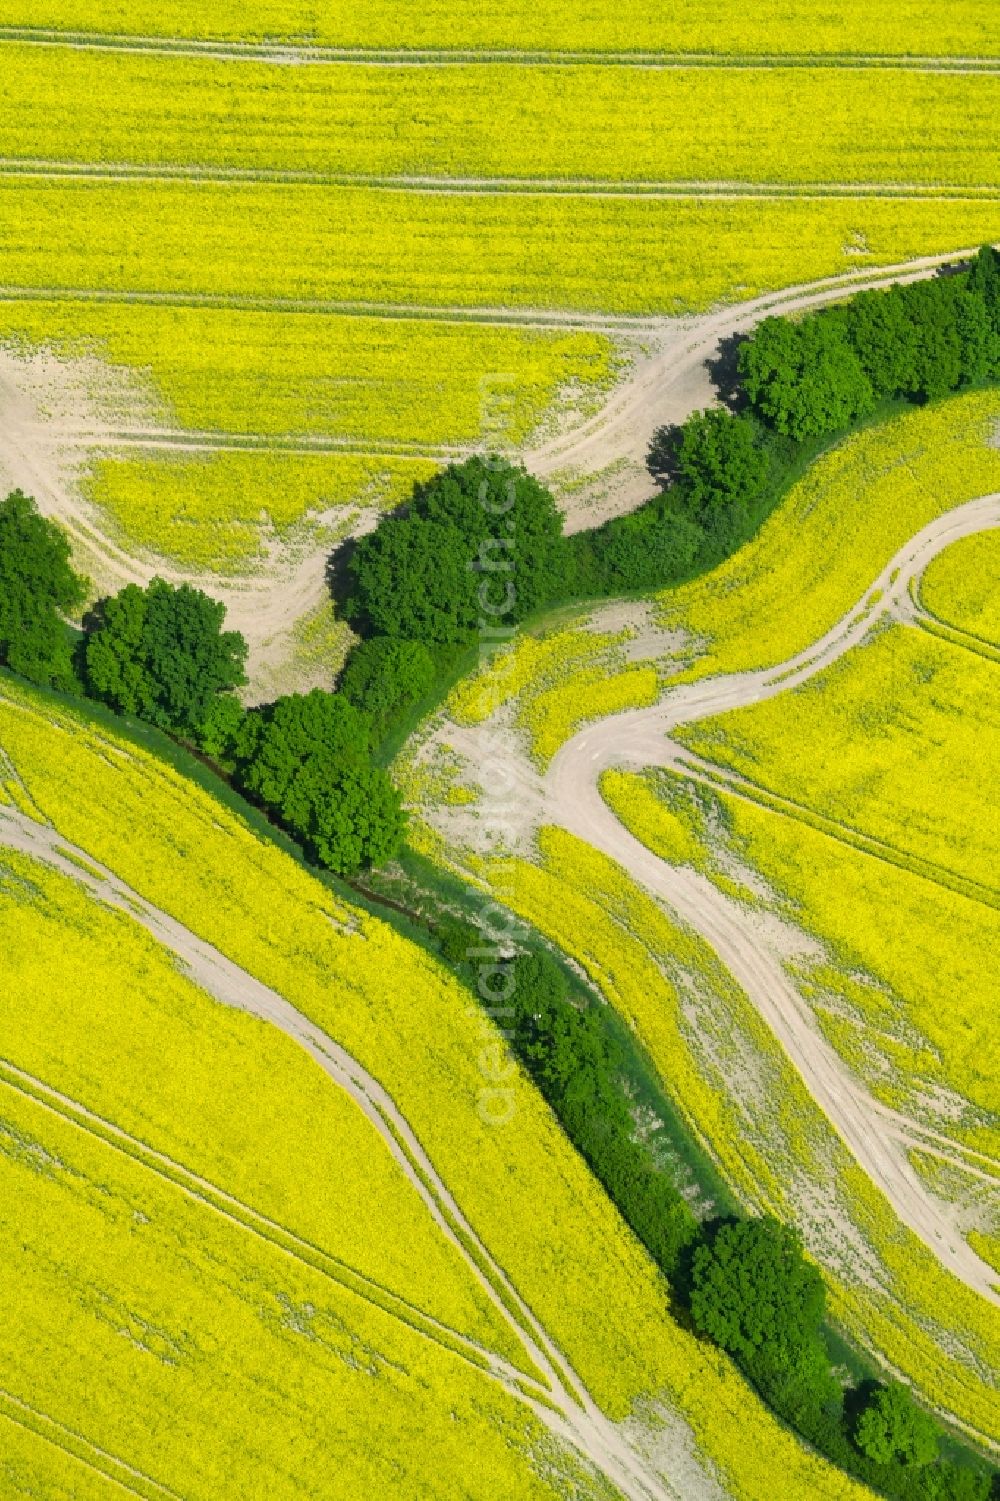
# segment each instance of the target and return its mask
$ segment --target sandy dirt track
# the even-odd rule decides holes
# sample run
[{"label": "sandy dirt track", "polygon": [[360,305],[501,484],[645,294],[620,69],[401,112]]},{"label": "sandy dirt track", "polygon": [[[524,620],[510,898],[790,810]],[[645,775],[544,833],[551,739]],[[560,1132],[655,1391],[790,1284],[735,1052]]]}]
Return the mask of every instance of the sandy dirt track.
[{"label": "sandy dirt track", "polygon": [[931,1249],[945,1267],[985,1297],[999,1304],[996,1270],[980,1259],[958,1233],[943,1206],[930,1195],[908,1162],[905,1147],[910,1140],[906,1118],[886,1109],[855,1079],[821,1033],[755,918],[717,890],[708,879],[689,869],[667,865],[625,829],[601,797],[598,784],[602,772],[611,767],[681,767],[689,753],[668,737],[675,727],[767,699],[809,679],[862,641],[879,618],[908,614],[911,585],[934,556],[959,538],[1000,526],[1000,493],[965,504],[928,525],[893,557],[859,603],[813,646],[772,669],[720,676],[673,690],[657,705],[607,718],[579,732],[556,754],[540,787],[541,816],[577,835],[621,864],[644,888],[666,902],[709,943],[758,1008],[796,1066],[808,1088],[871,1180],[881,1189],[901,1220]]},{"label": "sandy dirt track", "polygon": [[[682,1501],[667,1481],[602,1413],[462,1211],[395,1102],[375,1078],[329,1036],[296,1010],[290,1003],[126,885],[85,850],[75,849],[53,828],[9,807],[0,806],[0,844],[42,861],[84,886],[93,897],[139,921],[176,959],[198,985],[222,1003],[247,1012],[281,1029],[298,1043],[362,1111],[423,1201],[442,1234],[455,1246],[469,1270],[545,1378],[545,1387],[513,1370],[500,1358],[486,1351],[488,1374],[529,1407],[557,1440],[573,1447],[632,1501]],[[477,1257],[470,1254],[462,1238],[476,1247]]]}]

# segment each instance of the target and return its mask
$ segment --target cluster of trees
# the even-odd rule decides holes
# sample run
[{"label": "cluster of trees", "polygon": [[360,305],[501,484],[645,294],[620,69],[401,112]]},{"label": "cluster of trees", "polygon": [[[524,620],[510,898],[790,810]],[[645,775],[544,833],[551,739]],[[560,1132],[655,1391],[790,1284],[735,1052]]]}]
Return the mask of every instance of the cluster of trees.
[{"label": "cluster of trees", "polygon": [[747,540],[798,470],[820,445],[865,420],[890,400],[926,401],[960,389],[1000,380],[1000,253],[984,246],[968,270],[881,291],[861,292],[846,302],[798,318],[768,317],[738,348],[731,410],[725,408],[695,414],[681,425],[660,430],[649,453],[649,469],[665,489],[659,497],[629,515],[569,539],[571,592],[581,597],[661,588],[714,566]]},{"label": "cluster of trees", "polygon": [[744,391],[755,411],[775,431],[798,441],[833,434],[872,414],[886,398],[929,400],[1000,378],[1000,255],[991,247],[983,248],[968,271],[880,291],[861,292],[844,304],[814,312],[795,322],[777,316],[764,320],[741,348],[738,363]]},{"label": "cluster of trees", "polygon": [[780,1416],[838,1464],[879,1491],[903,1501],[988,1501],[993,1479],[987,1467],[962,1464],[940,1458],[942,1431],[934,1418],[914,1402],[907,1388],[898,1382],[866,1382],[845,1392],[833,1369],[824,1337],[825,1289],[818,1270],[806,1259],[797,1233],[771,1217],[714,1223],[704,1231],[689,1262],[686,1289],[687,1305],[695,1327],[729,1352]]},{"label": "cluster of trees", "polygon": [[[549,604],[661,588],[712,567],[746,541],[798,468],[820,444],[868,417],[888,399],[926,400],[1000,377],[1000,255],[988,246],[960,273],[871,292],[800,318],[767,318],[737,350],[734,406],[701,412],[658,435],[649,463],[664,489],[646,506],[594,529],[563,538],[560,514],[550,493],[522,469],[488,457],[454,465],[415,489],[412,502],[357,543],[345,569],[344,611],[368,640],[366,692],[379,699],[373,718],[386,730],[483,625],[513,626]],[[347,678],[360,686],[362,668],[349,665]],[[408,658],[391,654],[388,643],[407,646]]]},{"label": "cluster of trees", "polygon": [[669,1280],[676,1305],[701,1335],[729,1353],[780,1417],[857,1479],[900,1501],[988,1501],[995,1478],[986,1465],[941,1458],[942,1430],[901,1384],[867,1382],[845,1388],[834,1367],[827,1345],[825,1290],[818,1268],[806,1258],[798,1233],[773,1218],[720,1219],[700,1224],[668,1171],[662,1170],[636,1135],[632,1107],[623,1084],[624,1056],[597,1007],[545,949],[512,954],[485,979],[464,956],[482,951],[482,932],[449,918],[438,933],[444,953],[473,979],[478,976],[483,1003],[501,1017],[511,1048],[538,1085],[569,1136]]},{"label": "cluster of trees", "polygon": [[524,470],[497,459],[474,458],[448,468],[414,490],[412,501],[403,509],[383,518],[375,530],[357,542],[347,568],[353,587],[344,612],[367,634],[448,647],[467,641],[484,619],[516,624],[560,594],[565,586],[565,557],[561,517],[550,493]]},{"label": "cluster of trees", "polygon": [[405,824],[399,796],[385,771],[371,763],[371,732],[368,719],[341,694],[315,689],[308,693],[288,695],[269,705],[233,717],[216,742],[216,753],[231,765],[234,784],[283,823],[317,862],[341,875],[351,876],[364,866],[379,865],[397,852]]},{"label": "cluster of trees", "polygon": [[66,538],[23,494],[14,493],[0,504],[0,661],[33,682],[88,696],[190,742],[225,766],[237,786],[281,822],[319,863],[345,877],[390,857],[400,845],[404,823],[400,799],[386,773],[371,763],[373,736],[387,697],[423,689],[430,663],[424,650],[363,651],[352,667],[350,692],[289,695],[261,708],[245,711],[234,691],[245,684],[246,642],[238,632],[224,630],[225,608],[198,589],[154,579],[145,589],[132,584],[99,602],[85,619],[83,633],[74,632],[65,618],[86,599],[86,583],[73,572]]}]

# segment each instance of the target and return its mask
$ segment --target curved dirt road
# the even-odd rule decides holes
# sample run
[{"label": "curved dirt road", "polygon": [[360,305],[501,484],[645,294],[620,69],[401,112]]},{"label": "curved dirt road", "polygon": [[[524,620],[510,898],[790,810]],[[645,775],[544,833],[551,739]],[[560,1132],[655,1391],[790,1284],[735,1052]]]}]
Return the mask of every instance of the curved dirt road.
[{"label": "curved dirt road", "polygon": [[218,1001],[261,1018],[291,1036],[360,1108],[422,1200],[440,1230],[456,1248],[470,1272],[544,1377],[544,1387],[486,1350],[487,1374],[529,1407],[556,1439],[575,1448],[631,1501],[675,1501],[675,1494],[609,1421],[570,1369],[568,1363],[463,1213],[393,1098],[361,1064],[288,1002],[169,915],[147,901],[84,850],[75,849],[56,829],[0,804],[0,843],[48,864],[85,887],[93,897],[139,921],[179,962],[193,980]]},{"label": "curved dirt road", "polygon": [[[718,399],[707,366],[722,341],[750,331],[767,316],[794,313],[833,302],[855,292],[928,278],[943,265],[971,256],[975,252],[958,250],[947,255],[928,257],[878,270],[869,268],[778,291],[697,317],[661,320],[658,352],[637,362],[630,375],[596,416],[569,432],[542,443],[526,455],[527,467],[544,480],[565,469],[591,475],[625,459],[634,471],[628,482],[617,490],[613,509],[602,510],[602,517],[634,509],[655,492],[654,482],[645,474],[645,462],[653,436],[661,426],[684,421],[693,411],[716,404]],[[566,519],[568,533],[592,525],[592,518],[583,511]]]},{"label": "curved dirt road", "polygon": [[544,816],[613,858],[650,893],[662,899],[705,939],[757,1007],[795,1065],[816,1102],[831,1121],[864,1171],[884,1194],[899,1217],[956,1277],[998,1305],[997,1272],[974,1253],[909,1164],[902,1136],[905,1118],[887,1110],[855,1079],[817,1027],[809,1009],[788,978],[779,956],[764,944],[751,916],[725,897],[703,875],[662,861],[621,824],[599,793],[599,778],[605,769],[676,765],[687,753],[668,736],[676,726],[770,698],[822,671],[863,639],[879,617],[907,612],[911,584],[934,556],[959,538],[1000,526],[1000,492],[968,503],[928,524],[892,558],[858,604],[816,643],[779,666],[738,674],[728,674],[676,688],[654,707],[622,713],[583,729],[557,752],[543,780]]},{"label": "curved dirt road", "polygon": [[[973,254],[962,250],[877,269],[865,267],[806,286],[797,286],[691,318],[643,317],[603,320],[587,314],[510,313],[511,320],[525,326],[593,329],[607,322],[609,335],[629,336],[656,352],[641,356],[599,413],[573,429],[542,442],[524,456],[527,467],[544,480],[563,470],[591,477],[624,460],[629,470],[598,517],[574,500],[568,508],[566,531],[578,530],[606,516],[634,509],[656,490],[645,470],[645,459],[655,431],[717,401],[706,364],[724,339],[749,330],[770,313],[789,313],[834,301],[850,292],[932,276],[940,266]],[[42,512],[57,519],[70,533],[85,571],[92,571],[109,587],[148,582],[155,573],[171,582],[205,587],[205,575],[161,559],[134,555],[112,541],[60,463],[61,445],[81,452],[80,433],[93,432],[95,453],[122,441],[176,448],[176,433],[141,423],[132,432],[120,425],[112,436],[93,424],[85,410],[78,421],[56,421],[39,411],[18,385],[16,365],[0,351],[0,477],[34,495]],[[275,554],[258,574],[231,580],[210,580],[209,590],[227,606],[228,623],[248,640],[251,690],[265,691],[274,671],[295,652],[295,623],[327,601],[326,547],[295,557]],[[424,318],[434,310],[413,309],[409,315]],[[464,321],[476,321],[475,311],[465,311]],[[490,322],[500,315],[498,311],[481,315]],[[295,439],[274,440],[277,447]],[[362,525],[374,525],[373,514]]]}]

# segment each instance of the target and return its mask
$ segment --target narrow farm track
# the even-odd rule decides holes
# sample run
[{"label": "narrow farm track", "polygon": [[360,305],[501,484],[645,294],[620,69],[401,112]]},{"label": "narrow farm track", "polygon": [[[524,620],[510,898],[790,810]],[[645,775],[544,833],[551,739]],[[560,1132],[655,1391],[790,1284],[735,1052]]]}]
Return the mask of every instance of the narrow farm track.
[{"label": "narrow farm track", "polygon": [[899,613],[900,618],[955,646],[972,653],[988,661],[1000,664],[1000,645],[940,618],[925,605],[921,597],[918,580],[916,580],[906,600],[900,602]]},{"label": "narrow farm track", "polygon": [[0,1085],[24,1097],[114,1149],[226,1219],[229,1224],[268,1243],[313,1271],[319,1271],[345,1290],[392,1317],[498,1380],[513,1396],[532,1395],[544,1402],[549,1391],[526,1373],[346,1263],[306,1241],[285,1226],[270,1219],[241,1200],[115,1125],[7,1060],[0,1058]]},{"label": "narrow farm track", "polygon": [[[471,1273],[546,1380],[545,1400],[536,1400],[529,1393],[538,1386],[522,1378],[514,1391],[559,1440],[574,1447],[632,1501],[670,1501],[670,1492],[651,1468],[633,1451],[569,1370],[563,1356],[470,1224],[398,1107],[383,1087],[354,1058],[280,996],[170,916],[141,897],[89,854],[68,844],[56,830],[8,807],[0,807],[0,843],[48,864],[83,885],[94,897],[139,921],[177,959],[193,980],[221,1003],[245,1011],[277,1027],[293,1038],[364,1113],[422,1200],[442,1234],[455,1246]],[[500,1377],[499,1367],[487,1373]]]},{"label": "narrow farm track", "polygon": [[423,194],[595,197],[695,200],[738,199],[754,200],[791,199],[820,202],[830,198],[875,197],[891,201],[930,199],[952,202],[978,201],[1000,197],[996,183],[948,183],[783,181],[614,179],[585,177],[461,176],[442,174],[363,174],[287,168],[210,166],[160,162],[117,162],[95,163],[27,158],[0,158],[0,177],[40,180],[76,180],[128,183],[161,181],[217,184],[292,185],[361,188],[390,192]]},{"label": "narrow farm track", "polygon": [[155,36],[28,27],[0,26],[0,44],[7,43],[219,58],[235,58],[289,65],[364,64],[405,67],[507,63],[522,66],[578,66],[582,64],[657,69],[689,67],[759,69],[776,67],[890,69],[926,72],[1000,72],[999,57],[842,53],[760,53],[736,54],[704,52],[551,50],[426,48],[345,48],[293,39],[261,41]]},{"label": "narrow farm track", "polygon": [[474,325],[524,327],[533,330],[578,330],[616,335],[655,336],[669,319],[657,314],[612,314],[547,309],[476,306],[464,307],[452,304],[396,303],[212,293],[147,290],[136,291],[58,286],[26,286],[0,285],[0,304],[28,302],[191,308],[197,309],[403,321],[426,321],[457,326]]},{"label": "narrow farm track", "polygon": [[[58,428],[58,446],[105,452],[122,448],[211,453],[228,451],[300,454],[345,454],[376,458],[416,458],[445,463],[450,459],[464,455],[468,450],[455,445],[420,445],[380,440],[369,442],[319,435],[302,434],[230,433],[216,431],[160,427],[144,429],[77,427],[66,424]],[[50,424],[26,424],[18,430],[22,443],[43,445],[54,436]]]},{"label": "narrow farm track", "polygon": [[882,1191],[897,1215],[953,1274],[990,1301],[1000,1304],[996,1271],[974,1253],[910,1165],[905,1144],[920,1146],[920,1131],[909,1131],[907,1118],[885,1108],[856,1080],[822,1034],[754,917],[722,895],[704,875],[662,861],[621,824],[601,796],[598,779],[610,767],[677,766],[687,753],[668,737],[676,727],[768,699],[815,676],[863,641],[878,620],[905,610],[911,587],[934,556],[962,537],[1000,526],[1000,492],[970,502],[929,523],[896,554],[854,607],[815,644],[774,668],[720,676],[674,689],[657,705],[607,718],[581,731],[559,750],[542,782],[543,815],[615,860],[650,893],[662,900],[708,942],[768,1023],[815,1099],[872,1182]]},{"label": "narrow farm track", "polygon": [[142,1498],[142,1501],[185,1501],[180,1495],[89,1440],[75,1430],[69,1428],[0,1387],[0,1414],[77,1461],[87,1469],[114,1485],[125,1494]]}]

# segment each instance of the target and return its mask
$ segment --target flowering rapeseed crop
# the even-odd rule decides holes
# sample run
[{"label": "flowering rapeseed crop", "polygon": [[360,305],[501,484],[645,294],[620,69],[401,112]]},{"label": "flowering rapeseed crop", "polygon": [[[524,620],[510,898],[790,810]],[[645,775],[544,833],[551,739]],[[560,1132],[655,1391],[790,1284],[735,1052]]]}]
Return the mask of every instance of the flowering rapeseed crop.
[{"label": "flowering rapeseed crop", "polygon": [[206,294],[259,300],[309,299],[464,309],[569,309],[607,313],[666,313],[694,310],[819,278],[977,245],[1000,235],[1000,208],[990,199],[881,197],[673,198],[518,192],[385,191],[372,188],[161,180],[128,182],[0,177],[0,222],[5,223],[4,278],[8,286],[44,289],[64,287],[144,294],[152,289],[193,298]]},{"label": "flowering rapeseed crop", "polygon": [[739,12],[721,9],[714,0],[685,0],[666,9],[655,0],[637,0],[625,13],[608,2],[581,9],[562,0],[493,0],[472,10],[454,0],[442,0],[405,13],[393,0],[370,0],[362,10],[349,0],[337,0],[318,9],[310,0],[197,0],[13,0],[7,0],[4,17],[9,25],[200,38],[287,39],[353,48],[484,48],[647,52],[839,54],[976,57],[998,53],[992,0],[867,0],[848,0],[834,10],[818,12],[812,0],[795,0],[779,8],[759,4]]},{"label": "flowering rapeseed crop", "polygon": [[[1000,107],[1000,80],[989,74],[893,69],[880,74],[876,93],[866,70],[819,67],[635,69],[606,66],[431,65],[408,69],[343,65],[337,69],[278,69],[266,62],[8,45],[4,50],[4,87],[18,104],[0,124],[0,154],[8,158],[95,164],[165,164],[197,175],[200,169],[239,169],[248,173],[320,173],[371,178],[401,174],[433,178],[593,180],[636,187],[650,183],[991,185],[995,176],[989,129]],[[822,134],[802,127],[815,117],[824,119]],[[500,107],[506,128],[494,129]]]},{"label": "flowering rapeseed crop", "polygon": [[522,633],[509,649],[495,655],[481,671],[460,683],[453,691],[447,704],[452,716],[459,724],[478,724],[516,700],[515,721],[529,735],[533,756],[544,765],[585,722],[628,708],[646,707],[656,701],[659,679],[652,665],[627,664],[623,649],[628,633],[597,632],[571,627],[540,638]]},{"label": "flowering rapeseed crop", "polygon": [[921,604],[939,620],[996,646],[1000,646],[1000,590],[997,585],[1000,574],[1000,530],[977,534],[956,542],[931,561],[920,582],[919,595]]},{"label": "flowering rapeseed crop", "polygon": [[667,624],[687,629],[704,643],[689,676],[778,664],[816,641],[859,601],[895,553],[929,521],[960,504],[1000,488],[1000,453],[987,442],[1000,416],[1000,395],[986,390],[913,411],[851,437],[813,464],[753,540],[710,575],[660,597]]}]

